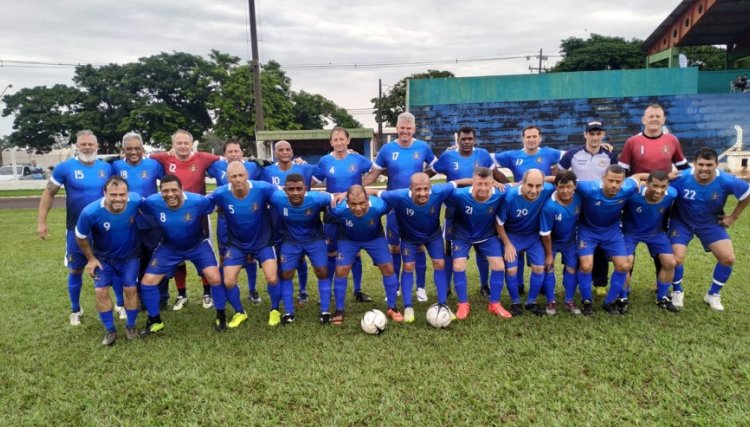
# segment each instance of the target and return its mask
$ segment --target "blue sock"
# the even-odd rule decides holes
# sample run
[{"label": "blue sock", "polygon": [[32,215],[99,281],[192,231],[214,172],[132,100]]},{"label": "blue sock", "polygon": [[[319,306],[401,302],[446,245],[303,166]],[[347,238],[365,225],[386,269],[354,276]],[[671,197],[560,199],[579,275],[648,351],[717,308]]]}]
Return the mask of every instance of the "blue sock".
[{"label": "blue sock", "polygon": [[727,266],[717,263],[714,270],[713,275],[713,281],[711,286],[708,292],[711,295],[720,293],[721,290],[729,278],[732,272],[733,266]]},{"label": "blue sock", "polygon": [[630,291],[630,287],[626,287],[624,284],[623,287],[620,292],[619,297],[619,298],[624,299],[628,299],[629,297]]},{"label": "blue sock", "polygon": [[585,273],[579,270],[577,276],[578,274],[578,279],[582,302],[585,301],[593,301],[592,290],[592,272]]},{"label": "blue sock", "polygon": [[532,303],[536,302],[537,297],[541,290],[543,285],[544,279],[543,273],[536,273],[532,271],[530,278],[530,283],[529,290],[526,303]]},{"label": "blue sock", "polygon": [[503,282],[505,274],[504,270],[496,271],[492,270],[490,273],[489,279],[490,297],[489,299],[490,303],[499,303],[501,295],[503,286]]},{"label": "blue sock", "polygon": [[361,257],[357,256],[352,266],[353,289],[354,292],[356,293],[361,291],[362,275],[362,264]]},{"label": "blue sock", "polygon": [[157,286],[142,285],[141,289],[143,302],[149,317],[154,317],[159,316],[160,312],[159,303],[159,291]]},{"label": "blue sock", "polygon": [[247,276],[248,282],[248,291],[251,293],[256,291],[257,272],[258,266],[256,262],[250,262],[245,264],[245,268]]},{"label": "blue sock", "polygon": [[397,277],[399,277],[401,272],[401,257],[400,253],[392,253],[391,255],[394,268],[394,271]]},{"label": "blue sock", "polygon": [[399,283],[398,282],[398,276],[394,274],[389,276],[383,276],[383,283],[388,301],[387,300],[387,304],[389,309],[396,309],[397,305],[397,295]]},{"label": "blue sock", "polygon": [[215,310],[225,310],[226,306],[227,296],[225,292],[224,285],[220,283],[217,285],[211,285],[210,288],[211,295],[213,299]]},{"label": "blue sock", "polygon": [[524,280],[525,268],[525,253],[519,253],[517,262],[518,262],[517,272],[518,280],[517,278],[518,287],[519,291],[525,288]]},{"label": "blue sock", "polygon": [[103,312],[99,312],[99,317],[105,328],[109,332],[116,332],[116,328],[114,322],[113,310]]},{"label": "blue sock", "polygon": [[489,280],[489,263],[486,258],[480,255],[481,254],[476,254],[476,263],[479,274],[480,282],[480,286],[484,287],[488,286]]},{"label": "blue sock", "polygon": [[401,294],[403,301],[405,307],[413,307],[413,298],[412,293],[414,282],[414,272],[408,272],[404,270],[401,275]]},{"label": "blue sock", "polygon": [[320,308],[321,312],[327,312],[330,310],[331,290],[331,281],[328,277],[323,279],[318,279],[318,287],[320,299]]},{"label": "blue sock", "polygon": [[670,284],[665,282],[662,282],[657,280],[657,298],[656,296],[657,301],[659,301],[666,297],[669,291]]},{"label": "blue sock", "polygon": [[244,313],[244,308],[241,302],[241,297],[239,287],[235,285],[236,286],[230,287],[225,287],[225,291],[226,297],[229,302],[236,313]]},{"label": "blue sock", "polygon": [[[329,278],[333,281],[335,275],[336,267],[336,257],[334,256],[329,256],[327,266]],[[356,264],[356,259],[355,262]]]},{"label": "blue sock", "polygon": [[426,260],[426,256],[425,252],[417,251],[416,256],[416,282],[417,288],[424,289],[426,284],[426,273],[427,267]]},{"label": "blue sock", "polygon": [[130,327],[132,328],[136,326],[137,317],[139,313],[140,309],[126,309],[126,314],[127,318],[126,323],[126,327]]},{"label": "blue sock", "polygon": [[447,279],[446,270],[441,270],[435,269],[433,272],[433,277],[436,288],[438,304],[447,304],[447,293],[448,283]]},{"label": "blue sock", "polygon": [[80,303],[80,297],[82,286],[82,274],[78,274],[68,273],[68,286],[69,300],[70,298],[72,312],[77,312],[81,310]]},{"label": "blue sock", "polygon": [[333,289],[336,308],[338,310],[343,310],[345,306],[346,292],[347,287],[348,279],[347,277],[342,278],[335,276],[333,283]]},{"label": "blue sock", "polygon": [[465,271],[457,272],[459,271],[454,271],[453,275],[454,281],[454,286],[456,291],[458,303],[464,303],[468,302],[467,280]]},{"label": "blue sock", "polygon": [[282,293],[280,284],[278,282],[274,285],[267,284],[267,291],[269,295],[271,302],[271,310],[279,310],[281,298]]},{"label": "blue sock", "polygon": [[610,280],[610,286],[609,291],[605,299],[604,304],[609,304],[613,302],[620,297],[620,294],[622,290],[627,276],[626,272],[620,272],[615,270],[612,274]]},{"label": "blue sock", "polygon": [[506,278],[506,284],[512,303],[517,304],[521,302],[518,287],[518,277],[517,273],[511,275],[506,269],[505,280]]},{"label": "blue sock", "polygon": [[308,276],[308,270],[306,262],[305,263],[304,258],[300,263],[297,269],[299,286],[299,293],[306,293],[306,289]]},{"label": "blue sock", "polygon": [[679,264],[675,266],[675,271],[672,283],[673,291],[678,292],[683,292],[682,281],[684,273],[684,264]]},{"label": "blue sock", "polygon": [[285,279],[281,278],[279,284],[281,288],[281,293],[286,313],[294,314],[294,294],[293,279]]},{"label": "blue sock", "polygon": [[115,297],[116,301],[116,305],[122,307],[124,306],[124,294],[123,285],[121,281],[119,280],[113,280],[112,287]]},{"label": "blue sock", "polygon": [[[564,269],[563,272],[563,277],[562,281],[565,294],[564,298],[564,302],[573,302],[574,300],[575,293],[577,281],[577,276],[575,273],[571,273]],[[555,276],[554,272],[550,273],[547,273],[552,275],[552,279],[553,283],[556,282]]]},{"label": "blue sock", "polygon": [[556,278],[554,274],[550,275],[551,274],[544,274],[543,283],[543,287],[547,301],[548,302],[556,301],[556,297],[555,293],[556,287]]},{"label": "blue sock", "polygon": [[452,256],[446,254],[445,259],[445,270],[446,286],[449,287],[453,277]]}]

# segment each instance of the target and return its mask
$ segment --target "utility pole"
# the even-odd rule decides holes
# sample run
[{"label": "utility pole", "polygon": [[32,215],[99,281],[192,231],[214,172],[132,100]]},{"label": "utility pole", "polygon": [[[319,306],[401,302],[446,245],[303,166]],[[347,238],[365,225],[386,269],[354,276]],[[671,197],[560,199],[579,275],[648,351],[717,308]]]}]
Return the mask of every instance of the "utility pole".
[{"label": "utility pole", "polygon": [[379,113],[380,106],[382,101],[382,79],[379,79],[378,88],[378,99],[379,101],[378,105],[378,109],[376,109],[377,120],[378,126],[378,147],[382,146],[382,134],[383,130],[382,121],[382,117]]},{"label": "utility pole", "polygon": [[543,49],[540,48],[539,53],[538,55],[532,56],[528,56],[526,57],[527,61],[531,59],[532,58],[538,58],[538,67],[535,67],[529,66],[529,70],[533,72],[533,71],[537,70],[539,74],[543,71],[547,71],[546,67],[542,67],[542,61],[546,61],[548,60],[548,56],[544,56],[543,53]]},{"label": "utility pole", "polygon": [[256,118],[255,121],[255,130],[260,131],[264,130],[264,119],[262,101],[262,95],[260,69],[257,36],[256,23],[255,0],[249,0],[250,22],[251,38],[252,58],[251,63],[253,78],[255,109]]}]

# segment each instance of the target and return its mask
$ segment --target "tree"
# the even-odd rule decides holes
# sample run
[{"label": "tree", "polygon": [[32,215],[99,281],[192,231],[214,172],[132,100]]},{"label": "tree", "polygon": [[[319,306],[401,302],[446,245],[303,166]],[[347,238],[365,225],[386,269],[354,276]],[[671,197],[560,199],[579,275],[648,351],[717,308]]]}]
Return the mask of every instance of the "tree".
[{"label": "tree", "polygon": [[293,111],[296,123],[300,124],[303,129],[321,129],[330,123],[340,127],[351,128],[361,127],[362,125],[356,120],[344,109],[338,106],[332,101],[318,94],[311,94],[304,91],[292,93],[293,106],[294,105]]},{"label": "tree", "polygon": [[591,33],[590,38],[585,40],[577,37],[571,37],[561,41],[560,52],[564,57],[549,71],[554,72],[589,71],[619,69],[629,69],[644,68],[646,63],[646,52],[643,47],[643,41],[635,38],[629,41],[619,37],[609,37]]},{"label": "tree", "polygon": [[386,95],[381,98],[375,98],[371,99],[375,109],[375,116],[376,122],[386,123],[390,126],[396,126],[397,119],[398,115],[406,110],[406,94],[407,80],[412,79],[445,78],[452,78],[456,76],[449,71],[429,70],[427,72],[413,74],[402,79],[397,82]]}]

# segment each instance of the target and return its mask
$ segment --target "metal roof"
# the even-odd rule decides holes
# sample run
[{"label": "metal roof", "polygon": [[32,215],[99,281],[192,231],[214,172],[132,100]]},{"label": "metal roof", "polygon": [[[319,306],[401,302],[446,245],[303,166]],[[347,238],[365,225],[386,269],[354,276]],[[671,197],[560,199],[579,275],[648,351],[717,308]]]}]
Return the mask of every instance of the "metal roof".
[{"label": "metal roof", "polygon": [[[256,132],[256,140],[261,141],[268,141],[287,140],[291,141],[296,140],[329,140],[330,136],[331,130],[321,129],[323,130],[289,130],[267,131],[260,131]],[[373,138],[375,132],[370,128],[358,128],[354,129],[347,129],[351,139],[358,139],[362,138],[369,139]]]}]

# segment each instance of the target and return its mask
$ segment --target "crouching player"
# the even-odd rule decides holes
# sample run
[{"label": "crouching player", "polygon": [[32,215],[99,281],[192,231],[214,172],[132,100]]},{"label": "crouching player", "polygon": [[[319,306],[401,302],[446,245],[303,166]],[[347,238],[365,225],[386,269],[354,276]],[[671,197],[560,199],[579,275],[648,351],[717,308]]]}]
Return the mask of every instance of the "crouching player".
[{"label": "crouching player", "polygon": [[[136,193],[128,193],[128,184],[120,176],[111,176],[104,185],[104,198],[91,203],[82,211],[75,228],[77,244],[88,261],[85,269],[94,280],[96,306],[101,320],[106,330],[102,344],[106,346],[114,344],[117,335],[109,289],[117,280],[124,288],[126,319],[126,337],[130,340],[138,338],[136,323],[138,312],[138,298],[136,290],[139,269],[138,232],[135,220],[143,198]],[[91,237],[94,244],[88,243]]]}]

